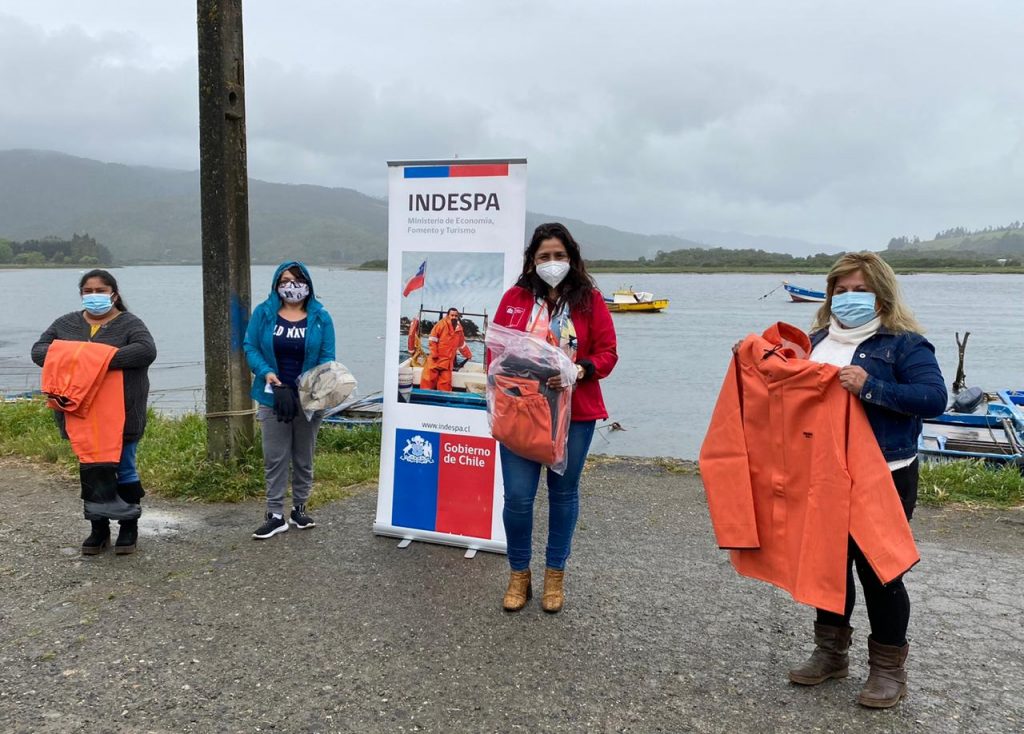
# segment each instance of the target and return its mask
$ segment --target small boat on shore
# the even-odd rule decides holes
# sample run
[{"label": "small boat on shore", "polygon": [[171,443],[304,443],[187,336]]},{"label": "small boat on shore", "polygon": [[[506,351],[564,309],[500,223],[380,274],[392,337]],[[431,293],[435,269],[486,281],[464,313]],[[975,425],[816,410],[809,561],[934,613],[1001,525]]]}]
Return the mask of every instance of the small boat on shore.
[{"label": "small boat on shore", "polygon": [[994,393],[986,393],[977,388],[969,388],[960,392],[946,412],[938,417],[924,420],[922,433],[919,439],[919,452],[925,460],[944,461],[968,459],[982,460],[995,465],[1014,465],[1024,470],[1024,390],[1001,390]]},{"label": "small boat on shore", "polygon": [[822,303],[826,300],[826,296],[825,292],[810,289],[794,285],[784,280],[783,286],[793,302],[805,302]]},{"label": "small boat on shore", "polygon": [[623,288],[613,292],[612,297],[605,297],[605,301],[610,311],[614,313],[619,312],[659,312],[669,307],[669,299],[656,299],[652,293],[632,290],[632,288]]},{"label": "small boat on shore", "polygon": [[380,425],[382,421],[383,401],[383,394],[379,392],[363,397],[350,398],[339,405],[325,411],[323,421],[324,423],[344,428],[355,428]]}]

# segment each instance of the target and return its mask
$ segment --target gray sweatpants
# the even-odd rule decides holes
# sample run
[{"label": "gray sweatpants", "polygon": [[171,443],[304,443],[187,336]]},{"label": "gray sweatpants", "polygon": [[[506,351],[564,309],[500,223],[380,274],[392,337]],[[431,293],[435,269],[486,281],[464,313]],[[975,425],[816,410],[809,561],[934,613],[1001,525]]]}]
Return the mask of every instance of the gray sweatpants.
[{"label": "gray sweatpants", "polygon": [[317,433],[323,416],[318,411],[310,422],[301,411],[291,423],[278,422],[271,408],[261,405],[256,414],[261,426],[267,494],[267,511],[284,515],[284,498],[287,490],[290,468],[291,474],[293,505],[305,504],[310,496],[313,479],[313,465]]}]

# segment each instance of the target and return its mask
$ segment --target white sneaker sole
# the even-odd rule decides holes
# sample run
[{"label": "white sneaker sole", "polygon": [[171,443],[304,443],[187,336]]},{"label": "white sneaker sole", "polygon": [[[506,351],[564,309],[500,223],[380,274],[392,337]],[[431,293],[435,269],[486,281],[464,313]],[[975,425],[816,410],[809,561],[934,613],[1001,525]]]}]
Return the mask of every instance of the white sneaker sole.
[{"label": "white sneaker sole", "polygon": [[302,530],[304,529],[308,529],[316,527],[315,521],[305,525],[300,525],[295,521],[289,517],[289,523],[293,525],[298,529]]},{"label": "white sneaker sole", "polygon": [[289,529],[288,523],[285,523],[266,534],[262,535],[255,533],[252,534],[253,539],[266,539],[280,533],[285,532]]}]

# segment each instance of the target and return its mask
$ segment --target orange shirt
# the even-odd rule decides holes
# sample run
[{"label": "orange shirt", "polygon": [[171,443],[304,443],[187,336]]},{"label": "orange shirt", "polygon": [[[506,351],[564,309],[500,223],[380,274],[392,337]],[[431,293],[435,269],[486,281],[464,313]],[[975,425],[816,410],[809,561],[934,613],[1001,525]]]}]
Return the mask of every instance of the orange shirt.
[{"label": "orange shirt", "polygon": [[760,336],[750,335],[744,340],[730,366],[700,452],[700,468],[718,545],[731,551],[731,562],[740,574],[770,582],[790,592],[795,600],[841,614],[845,606],[848,540],[851,535],[882,582],[888,584],[920,560],[891,475],[858,398],[843,388],[836,377],[840,368],[807,360],[812,346],[803,331],[780,322]]}]

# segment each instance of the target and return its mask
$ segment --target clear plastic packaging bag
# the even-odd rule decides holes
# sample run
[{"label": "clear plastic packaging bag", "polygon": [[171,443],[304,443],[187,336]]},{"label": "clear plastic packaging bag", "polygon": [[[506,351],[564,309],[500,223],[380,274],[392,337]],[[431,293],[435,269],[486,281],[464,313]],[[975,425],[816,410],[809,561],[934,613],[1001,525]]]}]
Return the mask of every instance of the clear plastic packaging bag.
[{"label": "clear plastic packaging bag", "polygon": [[357,381],[350,371],[340,362],[332,361],[317,366],[301,374],[297,381],[300,404],[307,420],[311,420],[316,411],[330,409],[344,402],[356,389]]},{"label": "clear plastic packaging bag", "polygon": [[[575,383],[577,372],[575,364],[560,348],[533,334],[491,324],[487,329],[486,344],[490,359],[487,371],[487,396],[488,418],[492,436],[515,454],[547,466],[558,474],[563,474],[567,464],[567,441],[570,418],[572,387]],[[548,378],[560,376],[564,389],[552,389],[547,386]]]}]

